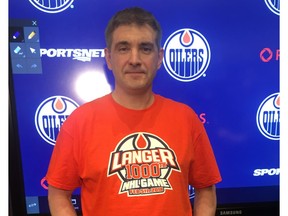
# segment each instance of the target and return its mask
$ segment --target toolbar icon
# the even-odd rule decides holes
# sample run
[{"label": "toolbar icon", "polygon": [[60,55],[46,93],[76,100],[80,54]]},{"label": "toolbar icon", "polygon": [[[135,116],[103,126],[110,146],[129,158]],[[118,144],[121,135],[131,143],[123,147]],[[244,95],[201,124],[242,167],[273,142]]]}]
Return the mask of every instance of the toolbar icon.
[{"label": "toolbar icon", "polygon": [[17,46],[14,50],[14,53],[17,54],[21,51],[21,47]]},{"label": "toolbar icon", "polygon": [[28,40],[31,40],[36,34],[35,30],[34,32],[33,30],[28,36]]},{"label": "toolbar icon", "polygon": [[24,43],[10,43],[10,52],[12,56],[12,57],[17,58],[25,58],[26,56],[25,47]]},{"label": "toolbar icon", "polygon": [[38,43],[26,43],[26,52],[27,58],[40,58],[40,44]]},{"label": "toolbar icon", "polygon": [[36,51],[34,48],[30,47],[30,50],[33,55],[34,53],[35,55]]},{"label": "toolbar icon", "polygon": [[38,27],[24,27],[25,41],[28,42],[39,42],[39,38]]},{"label": "toolbar icon", "polygon": [[16,31],[13,35],[13,39],[16,40],[20,35],[19,31]]},{"label": "toolbar icon", "polygon": [[12,42],[24,42],[24,37],[23,28],[19,27],[10,27],[9,30],[9,41]]}]

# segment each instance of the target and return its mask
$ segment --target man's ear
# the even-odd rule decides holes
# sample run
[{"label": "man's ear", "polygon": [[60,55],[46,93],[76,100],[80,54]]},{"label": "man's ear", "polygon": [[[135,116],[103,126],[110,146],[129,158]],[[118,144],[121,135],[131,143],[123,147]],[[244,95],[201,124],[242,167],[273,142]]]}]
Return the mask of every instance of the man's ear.
[{"label": "man's ear", "polygon": [[158,59],[158,65],[157,69],[160,69],[161,66],[163,61],[164,55],[164,50],[162,47],[159,51],[158,56],[159,54]]},{"label": "man's ear", "polygon": [[109,69],[112,70],[111,57],[111,56],[110,52],[108,48],[105,48],[104,50],[106,63]]}]

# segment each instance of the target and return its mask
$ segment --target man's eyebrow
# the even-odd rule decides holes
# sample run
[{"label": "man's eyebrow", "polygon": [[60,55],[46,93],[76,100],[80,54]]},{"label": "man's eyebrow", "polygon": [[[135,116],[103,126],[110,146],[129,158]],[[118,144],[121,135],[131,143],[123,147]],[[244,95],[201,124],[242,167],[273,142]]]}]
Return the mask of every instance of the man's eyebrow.
[{"label": "man's eyebrow", "polygon": [[154,43],[147,41],[149,42],[141,42],[140,45],[143,46],[149,46],[153,47],[154,45]]},{"label": "man's eyebrow", "polygon": [[[154,46],[156,45],[152,42],[148,41],[144,41],[140,43],[139,46],[140,47],[148,46],[152,48],[156,47]],[[115,48],[119,47],[120,46],[127,46],[131,44],[127,41],[119,41],[115,44]]]},{"label": "man's eyebrow", "polygon": [[120,41],[116,43],[115,46],[116,47],[120,45],[129,45],[129,42],[127,41]]}]

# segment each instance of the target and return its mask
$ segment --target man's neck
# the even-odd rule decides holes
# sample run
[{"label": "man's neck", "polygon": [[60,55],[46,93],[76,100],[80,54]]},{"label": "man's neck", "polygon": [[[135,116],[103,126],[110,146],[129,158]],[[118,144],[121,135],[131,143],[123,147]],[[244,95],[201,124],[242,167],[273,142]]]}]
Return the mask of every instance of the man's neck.
[{"label": "man's neck", "polygon": [[112,97],[114,100],[114,101],[123,106],[129,109],[140,110],[146,109],[147,108],[153,104],[154,100],[154,95],[152,91],[149,91],[142,94],[130,94],[120,93],[117,91],[113,91],[112,93]]}]

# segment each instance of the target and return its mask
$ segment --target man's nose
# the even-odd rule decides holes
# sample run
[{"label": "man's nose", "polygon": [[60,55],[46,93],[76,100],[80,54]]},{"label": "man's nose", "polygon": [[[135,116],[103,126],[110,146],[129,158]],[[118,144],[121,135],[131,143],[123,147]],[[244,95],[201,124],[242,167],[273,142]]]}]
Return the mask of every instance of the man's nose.
[{"label": "man's nose", "polygon": [[129,62],[131,65],[136,66],[141,64],[141,59],[140,52],[136,49],[132,49],[131,52]]}]

